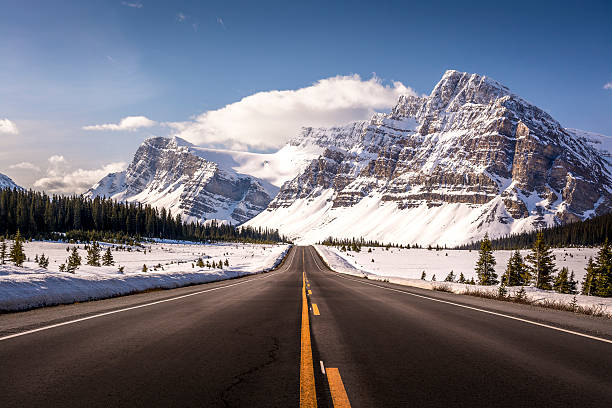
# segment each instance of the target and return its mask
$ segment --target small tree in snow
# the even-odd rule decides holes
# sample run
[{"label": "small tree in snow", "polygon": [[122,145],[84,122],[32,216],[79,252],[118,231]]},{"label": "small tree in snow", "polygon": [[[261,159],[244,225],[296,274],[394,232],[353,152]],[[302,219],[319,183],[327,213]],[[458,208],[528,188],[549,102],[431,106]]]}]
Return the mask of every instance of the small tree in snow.
[{"label": "small tree in snow", "polygon": [[479,284],[484,285],[494,285],[498,283],[497,276],[494,267],[497,264],[493,254],[492,246],[487,234],[486,234],[481,244],[479,255],[475,270],[479,280]]},{"label": "small tree in snow", "polygon": [[10,250],[10,258],[13,263],[17,266],[21,267],[26,258],[23,248],[23,240],[20,234],[20,230],[17,230],[13,244]]}]

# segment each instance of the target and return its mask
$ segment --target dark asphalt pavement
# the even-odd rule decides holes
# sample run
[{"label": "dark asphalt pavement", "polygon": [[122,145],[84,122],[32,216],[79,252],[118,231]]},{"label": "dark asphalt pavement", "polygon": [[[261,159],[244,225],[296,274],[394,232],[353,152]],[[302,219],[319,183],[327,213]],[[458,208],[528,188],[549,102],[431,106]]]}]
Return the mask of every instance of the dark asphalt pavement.
[{"label": "dark asphalt pavement", "polygon": [[[302,287],[302,274],[304,270],[312,291],[308,301],[321,312],[309,317],[319,406],[332,406],[332,398],[319,361],[327,368],[337,368],[352,407],[504,407],[608,407],[612,399],[612,344],[430,299],[435,298],[462,302],[462,296],[442,293],[420,291],[329,272],[311,247],[294,247],[278,271],[212,284],[0,316],[0,336],[137,305],[144,306],[24,335],[0,341],[0,407],[121,406],[266,407],[299,407]],[[533,318],[517,306],[514,315]],[[514,307],[490,303],[491,310]],[[570,322],[574,315],[553,313],[556,320],[565,315]]]}]

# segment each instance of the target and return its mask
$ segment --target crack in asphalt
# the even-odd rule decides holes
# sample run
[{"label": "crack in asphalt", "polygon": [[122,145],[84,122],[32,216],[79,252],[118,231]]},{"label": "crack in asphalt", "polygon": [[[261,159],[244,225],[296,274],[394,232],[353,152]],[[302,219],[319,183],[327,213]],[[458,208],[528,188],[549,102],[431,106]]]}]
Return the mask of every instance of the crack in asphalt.
[{"label": "crack in asphalt", "polygon": [[225,407],[232,407],[229,400],[230,394],[232,389],[238,386],[245,381],[247,377],[268,366],[274,363],[278,360],[278,352],[280,348],[279,340],[276,336],[271,336],[273,343],[272,347],[268,352],[268,358],[266,361],[239,374],[234,377],[234,381],[226,389],[221,392],[221,400]]}]

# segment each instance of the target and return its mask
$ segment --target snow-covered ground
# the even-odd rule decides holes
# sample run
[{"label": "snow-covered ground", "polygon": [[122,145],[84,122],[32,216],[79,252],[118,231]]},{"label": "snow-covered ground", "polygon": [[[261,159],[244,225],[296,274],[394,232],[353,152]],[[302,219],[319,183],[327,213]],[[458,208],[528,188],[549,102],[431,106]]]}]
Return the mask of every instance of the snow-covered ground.
[{"label": "snow-covered ground", "polygon": [[[278,264],[289,249],[289,245],[267,245],[228,243],[207,244],[162,242],[146,244],[142,247],[120,248],[122,246],[101,243],[101,254],[110,246],[116,266],[85,266],[87,253],[82,243],[78,245],[54,242],[26,242],[23,247],[28,258],[22,269],[9,264],[0,265],[0,311],[10,311],[117,296],[155,288],[173,288],[191,284],[211,282],[269,270]],[[66,248],[77,246],[83,264],[75,273],[59,272],[59,266],[65,262],[69,255]],[[228,260],[229,264],[221,269],[204,267],[200,268],[195,264],[199,258],[210,263]],[[42,269],[34,262],[35,256],[43,253],[50,258],[48,270]],[[147,266],[148,272],[142,272],[143,265]],[[124,267],[123,273],[119,272],[120,265]]]},{"label": "snow-covered ground", "polygon": [[[457,278],[462,272],[466,279],[477,279],[474,269],[478,256],[478,251],[458,250],[430,250],[424,249],[372,248],[362,247],[360,252],[344,252],[334,247],[315,245],[316,249],[330,267],[338,272],[359,276],[367,275],[369,279],[378,279],[404,285],[430,289],[443,285],[449,290],[455,293],[478,290],[497,292],[498,286],[482,286],[443,282],[451,270]],[[585,269],[589,256],[595,258],[597,248],[559,248],[551,250],[556,257],[557,268],[567,267],[575,273],[575,278],[580,284],[585,274]],[[541,290],[531,287],[525,287],[529,299],[536,301],[552,301],[570,304],[574,296]],[[598,306],[612,313],[612,299],[590,296],[576,295],[577,305],[587,307]],[[513,251],[500,251],[493,252],[497,262],[496,271],[500,278],[506,267],[507,262]],[[508,295],[514,295],[519,288],[508,288]],[[423,270],[426,274],[426,280],[420,280]],[[530,252],[524,249],[521,253],[524,257]],[[437,281],[431,281],[434,274]]]}]

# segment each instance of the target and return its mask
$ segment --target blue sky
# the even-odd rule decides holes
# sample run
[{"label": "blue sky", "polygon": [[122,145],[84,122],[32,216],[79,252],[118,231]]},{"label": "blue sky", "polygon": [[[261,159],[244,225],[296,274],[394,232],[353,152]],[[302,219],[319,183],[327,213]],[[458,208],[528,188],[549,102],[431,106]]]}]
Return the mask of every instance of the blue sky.
[{"label": "blue sky", "polygon": [[[378,82],[381,102],[371,106],[364,99],[359,106],[338,113],[338,122],[384,108],[399,90],[394,80],[420,94],[429,92],[447,68],[490,75],[529,101],[548,111],[564,125],[612,135],[612,89],[603,89],[612,79],[612,1],[561,2],[523,1],[505,2],[404,2],[173,1],[134,0],[80,1],[0,1],[0,120],[9,120],[19,130],[0,134],[4,148],[0,152],[0,171],[29,187],[41,178],[72,176],[76,170],[92,171],[90,178],[126,163],[145,136],[171,134],[176,128],[160,124],[189,121],[208,111],[215,111],[257,92],[306,89],[321,80],[341,76],[342,90],[358,88],[356,99],[371,91],[356,82],[367,82],[375,74]],[[85,126],[116,123],[127,116],[145,116],[157,125],[128,130],[83,130]],[[273,139],[253,146],[234,140],[227,146],[255,150],[272,150],[284,141]],[[223,132],[215,139],[202,138],[195,141],[224,145]],[[314,95],[336,92],[334,87],[323,84]],[[279,114],[300,121],[292,113],[280,110]],[[316,111],[304,117],[317,123]]]}]

